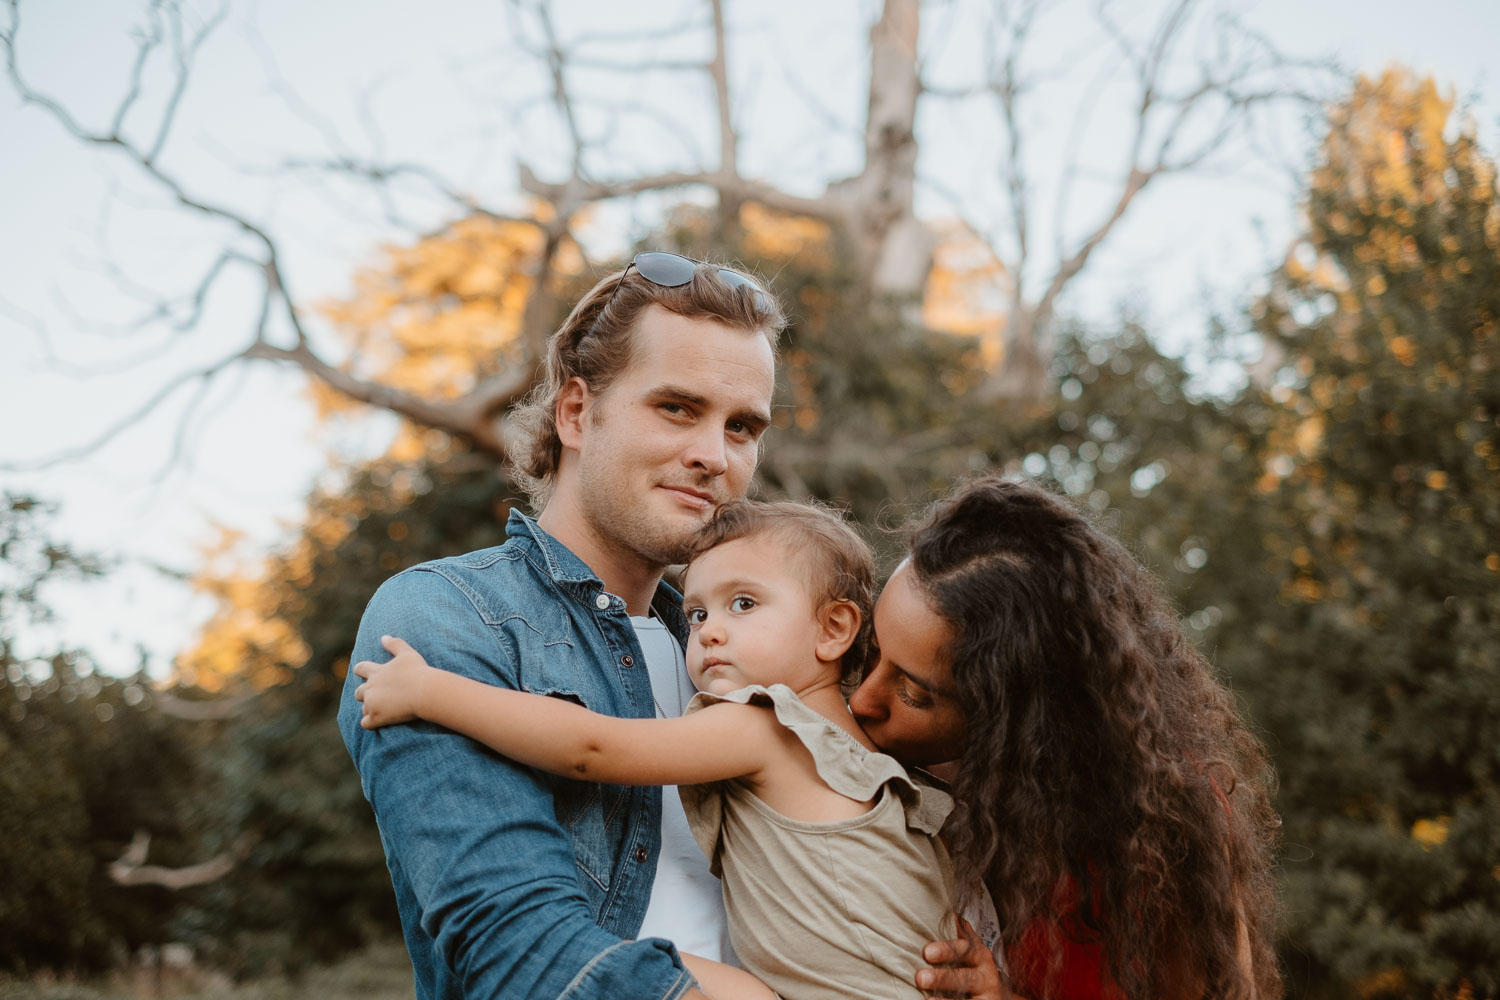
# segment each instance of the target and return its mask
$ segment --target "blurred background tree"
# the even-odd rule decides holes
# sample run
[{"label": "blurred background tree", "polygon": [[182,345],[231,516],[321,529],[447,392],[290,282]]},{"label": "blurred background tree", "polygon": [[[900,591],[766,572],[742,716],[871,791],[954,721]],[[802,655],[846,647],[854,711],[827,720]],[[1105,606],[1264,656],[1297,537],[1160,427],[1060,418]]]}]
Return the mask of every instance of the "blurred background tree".
[{"label": "blurred background tree", "polygon": [[1500,992],[1500,649],[1500,291],[1500,216],[1494,165],[1433,83],[1394,71],[1360,82],[1336,113],[1307,197],[1308,231],[1277,275],[1278,291],[1256,306],[1255,324],[1270,346],[1269,386],[1246,400],[1265,414],[1256,497],[1259,558],[1246,562],[1277,588],[1238,610],[1235,634],[1217,632],[1221,663],[1251,697],[1255,717],[1267,730],[1283,782],[1279,805],[1285,819],[1287,968],[1333,996],[1357,981],[1364,996],[1423,994],[1468,980],[1481,996]]},{"label": "blurred background tree", "polygon": [[202,769],[205,732],[154,708],[151,682],[143,675],[121,678],[97,672],[87,651],[70,648],[43,650],[17,647],[14,629],[23,621],[45,621],[49,614],[48,591],[61,583],[100,577],[107,569],[97,558],[73,551],[48,536],[48,508],[31,498],[6,494],[0,504],[0,781],[0,970],[29,971],[52,968],[105,970],[140,949],[175,940],[182,898],[161,882],[138,887],[133,880],[145,858],[129,862],[127,848],[142,831],[150,831],[157,862],[180,863],[213,843],[197,805],[211,792]]}]

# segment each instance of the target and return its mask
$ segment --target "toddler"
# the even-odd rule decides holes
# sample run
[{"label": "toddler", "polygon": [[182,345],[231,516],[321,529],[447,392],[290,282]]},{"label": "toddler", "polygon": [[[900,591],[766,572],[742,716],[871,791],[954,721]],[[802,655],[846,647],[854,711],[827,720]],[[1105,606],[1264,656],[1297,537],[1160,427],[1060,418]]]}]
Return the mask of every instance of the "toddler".
[{"label": "toddler", "polygon": [[876,751],[845,706],[841,683],[856,680],[870,654],[874,563],[865,543],[834,513],[801,504],[742,501],[723,506],[705,529],[684,577],[684,609],[691,630],[685,660],[698,693],[681,718],[628,719],[599,715],[571,702],[491,686],[430,666],[401,638],[382,639],[393,660],[356,664],[366,729],[420,718],[453,729],[529,766],[584,781],[639,785],[676,784],[694,836],[722,881],[731,940],[744,971],[686,954],[683,959],[712,1000],[921,997],[912,980],[925,942],[955,937],[953,873],[938,832],[953,803],[944,791],[914,781],[894,759]]}]

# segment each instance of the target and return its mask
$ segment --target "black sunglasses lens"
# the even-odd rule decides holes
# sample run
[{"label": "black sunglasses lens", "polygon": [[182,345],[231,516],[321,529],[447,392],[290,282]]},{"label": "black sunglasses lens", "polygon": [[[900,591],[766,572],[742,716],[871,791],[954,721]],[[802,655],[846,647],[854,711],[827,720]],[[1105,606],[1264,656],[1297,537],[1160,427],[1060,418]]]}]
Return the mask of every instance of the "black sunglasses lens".
[{"label": "black sunglasses lens", "polygon": [[736,271],[721,267],[718,271],[719,278],[732,288],[747,287],[752,290],[757,310],[762,313],[769,314],[774,311],[772,301],[767,293],[754,281],[748,277]]},{"label": "black sunglasses lens", "polygon": [[633,261],[641,275],[656,284],[668,287],[678,287],[691,281],[696,269],[696,264],[688,258],[673,253],[649,251],[637,254]]},{"label": "black sunglasses lens", "polygon": [[[632,263],[642,276],[656,284],[667,287],[678,287],[691,282],[698,264],[691,259],[671,252],[647,251],[636,255]],[[732,288],[747,287],[752,290],[757,310],[768,315],[774,312],[774,304],[769,295],[752,279],[732,269],[719,268],[717,272],[720,279]]]}]

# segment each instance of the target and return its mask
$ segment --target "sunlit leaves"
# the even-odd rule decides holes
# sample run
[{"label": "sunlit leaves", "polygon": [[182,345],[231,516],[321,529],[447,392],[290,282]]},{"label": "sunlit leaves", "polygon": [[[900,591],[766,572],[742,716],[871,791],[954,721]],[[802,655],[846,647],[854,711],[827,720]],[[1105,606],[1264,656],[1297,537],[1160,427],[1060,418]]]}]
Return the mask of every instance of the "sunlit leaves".
[{"label": "sunlit leaves", "polygon": [[[478,379],[501,370],[519,358],[518,336],[527,303],[534,289],[534,274],[545,237],[535,225],[474,214],[410,245],[384,247],[377,262],[355,274],[353,293],[344,300],[324,303],[320,308],[349,346],[351,371],[428,398],[451,399],[472,388]],[[315,382],[312,391],[322,414],[342,412],[358,405]],[[583,265],[570,243],[555,264],[558,275],[576,274]]]},{"label": "sunlit leaves", "polygon": [[[1499,580],[1485,567],[1500,531],[1500,474],[1491,458],[1500,446],[1500,353],[1493,332],[1500,314],[1500,247],[1493,238],[1499,216],[1494,166],[1432,82],[1393,71],[1359,86],[1336,114],[1307,198],[1308,231],[1253,314],[1278,366],[1263,395],[1268,420],[1260,490],[1272,518],[1262,539],[1266,571],[1277,583],[1275,601],[1255,614],[1275,658],[1259,662],[1253,647],[1225,646],[1226,660],[1245,676],[1276,677],[1275,697],[1257,698],[1263,720],[1275,733],[1288,841],[1312,848],[1311,860],[1288,866],[1288,932],[1315,981],[1358,983],[1368,995],[1456,990],[1465,981],[1487,994],[1500,988],[1500,895],[1488,879],[1500,816],[1500,729]],[[1460,815],[1468,835],[1492,846],[1476,852],[1459,838]]]}]

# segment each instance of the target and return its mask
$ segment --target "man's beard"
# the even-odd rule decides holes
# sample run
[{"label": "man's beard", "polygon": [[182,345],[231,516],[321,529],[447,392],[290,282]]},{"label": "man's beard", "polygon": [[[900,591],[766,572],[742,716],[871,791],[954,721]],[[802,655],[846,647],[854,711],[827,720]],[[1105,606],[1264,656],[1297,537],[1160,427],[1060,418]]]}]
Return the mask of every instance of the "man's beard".
[{"label": "man's beard", "polygon": [[655,510],[648,505],[645,498],[628,497],[601,471],[580,469],[580,484],[582,513],[596,536],[635,556],[644,563],[658,569],[688,561],[693,552],[692,542],[715,508],[724,501],[711,481],[670,485],[687,486],[714,496],[714,503],[694,525],[685,517],[664,524],[653,521]]}]

